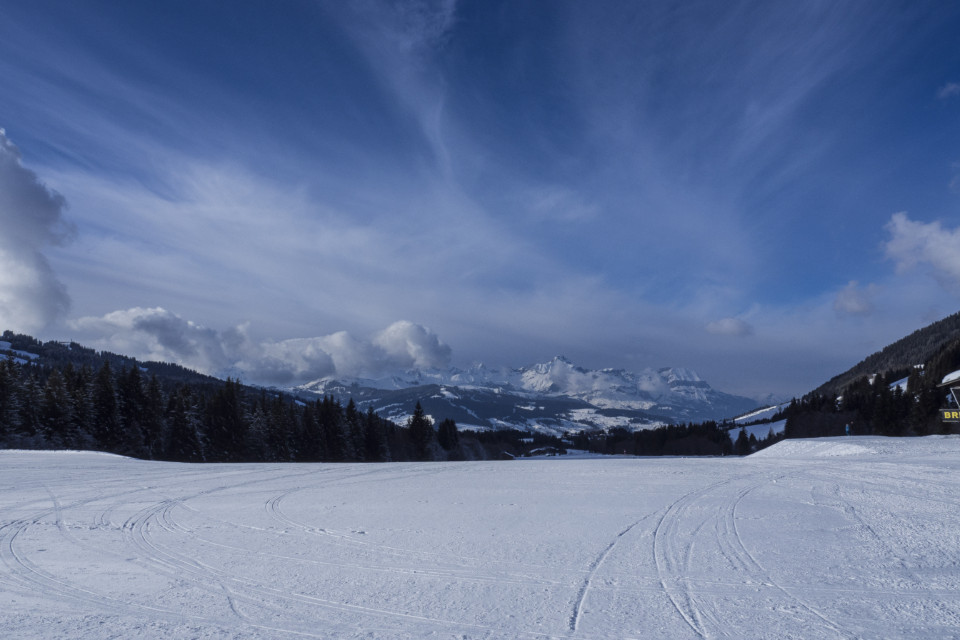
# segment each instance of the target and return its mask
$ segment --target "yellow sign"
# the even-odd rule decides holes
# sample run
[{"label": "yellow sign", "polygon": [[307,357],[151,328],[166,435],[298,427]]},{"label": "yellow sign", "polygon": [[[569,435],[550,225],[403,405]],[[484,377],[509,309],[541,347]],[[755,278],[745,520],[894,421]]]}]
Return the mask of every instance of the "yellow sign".
[{"label": "yellow sign", "polygon": [[960,422],[960,411],[956,410],[941,410],[942,422]]}]

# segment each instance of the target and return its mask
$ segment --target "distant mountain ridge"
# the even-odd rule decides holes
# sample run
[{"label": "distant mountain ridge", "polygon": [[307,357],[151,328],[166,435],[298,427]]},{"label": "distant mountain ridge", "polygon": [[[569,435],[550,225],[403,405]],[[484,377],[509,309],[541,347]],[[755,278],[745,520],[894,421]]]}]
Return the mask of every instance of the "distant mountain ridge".
[{"label": "distant mountain ridge", "polygon": [[479,363],[467,369],[416,369],[392,376],[374,379],[350,378],[324,378],[296,387],[295,392],[320,396],[331,395],[345,401],[350,397],[363,409],[370,407],[384,417],[401,422],[411,413],[416,402],[420,401],[427,412],[437,417],[451,417],[465,427],[488,429],[510,428],[557,433],[583,429],[592,430],[613,427],[640,429],[666,424],[730,418],[757,407],[757,401],[715,390],[695,372],[681,368],[647,369],[638,373],[617,369],[590,370],[578,366],[561,355],[547,362],[519,368],[491,368]]}]

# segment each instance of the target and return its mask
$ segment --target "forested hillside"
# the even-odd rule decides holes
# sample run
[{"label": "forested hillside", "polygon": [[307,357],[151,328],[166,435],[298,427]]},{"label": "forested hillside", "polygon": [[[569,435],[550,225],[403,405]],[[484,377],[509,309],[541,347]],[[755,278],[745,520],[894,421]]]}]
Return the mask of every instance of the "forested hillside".
[{"label": "forested hillside", "polygon": [[[946,339],[960,324],[960,314],[917,332],[865,360],[849,372],[794,402],[767,422],[786,420],[784,433],[763,438],[731,435],[731,424],[711,422],[673,425],[636,431],[618,428],[591,433],[571,433],[563,438],[508,429],[479,432],[459,431],[453,421],[437,415],[433,423],[419,405],[408,423],[400,426],[377,415],[372,409],[360,412],[351,398],[345,405],[333,397],[307,399],[206,376],[173,364],[139,361],[125,356],[92,350],[73,343],[40,342],[28,336],[4,332],[0,346],[0,448],[79,449],[106,451],[146,459],[219,462],[262,461],[382,461],[492,458],[564,452],[567,446],[606,454],[651,455],[744,455],[782,439],[839,435],[849,433],[900,436],[952,432],[957,426],[940,422],[938,410],[947,403],[946,392],[937,386],[944,375],[960,368],[960,338]],[[929,355],[918,363],[908,360],[920,352]],[[890,368],[869,372],[869,362]],[[850,378],[841,388],[836,381]]]},{"label": "forested hillside", "polygon": [[724,427],[715,423],[686,426],[680,425],[630,432],[620,428],[594,434],[571,434],[566,438],[517,430],[459,431],[454,421],[441,415],[432,422],[418,404],[411,419],[402,426],[382,418],[371,410],[359,411],[351,398],[344,404],[333,397],[297,397],[274,390],[247,386],[230,379],[223,381],[172,364],[140,361],[122,355],[96,351],[74,343],[45,342],[7,331],[0,344],[0,448],[101,450],[146,459],[221,462],[256,461],[383,461],[511,458],[520,456],[564,453],[571,446],[596,452],[647,455],[720,455],[734,452]]},{"label": "forested hillside", "polygon": [[814,393],[820,394],[839,393],[844,387],[865,376],[879,373],[884,375],[894,372],[903,372],[918,364],[922,364],[933,358],[952,343],[960,338],[960,313],[956,313],[919,330],[889,345],[883,349],[869,356],[847,371],[836,376],[816,389]]},{"label": "forested hillside", "polygon": [[784,437],[795,438],[853,435],[918,436],[941,433],[957,433],[959,424],[941,422],[939,410],[952,402],[948,390],[939,386],[945,375],[960,369],[960,315],[955,315],[916,332],[869,357],[855,367],[801,398],[795,399],[781,412],[769,418],[769,422],[786,420]]},{"label": "forested hillside", "polygon": [[[851,434],[871,434],[895,436],[923,435],[955,432],[957,425],[940,421],[939,409],[948,405],[948,391],[937,386],[945,375],[960,368],[960,339],[955,339],[942,346],[925,360],[912,366],[880,372],[875,375],[864,374],[851,380],[837,392],[817,390],[792,403],[779,417],[787,418],[786,437],[813,437],[845,434],[849,424]],[[884,360],[877,358],[869,361],[893,363],[894,359]],[[927,339],[922,336],[912,344],[919,345]],[[906,384],[893,384],[905,379]],[[910,350],[908,342],[903,352]],[[911,338],[923,333],[918,331]]]},{"label": "forested hillside", "polygon": [[379,461],[435,457],[448,452],[428,438],[425,442],[413,442],[409,429],[399,427],[369,411],[361,414],[352,402],[344,406],[329,397],[306,403],[278,392],[245,386],[233,380],[221,381],[175,365],[154,362],[142,363],[127,357],[57,342],[40,343],[31,337],[4,332],[3,341],[9,345],[0,358],[0,445],[9,448],[102,450],[146,459],[185,461]]}]

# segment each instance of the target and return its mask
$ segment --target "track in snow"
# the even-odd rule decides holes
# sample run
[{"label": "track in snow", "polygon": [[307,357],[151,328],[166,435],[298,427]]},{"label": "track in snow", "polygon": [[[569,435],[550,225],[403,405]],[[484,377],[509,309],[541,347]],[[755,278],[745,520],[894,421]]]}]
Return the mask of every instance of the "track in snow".
[{"label": "track in snow", "polygon": [[[902,456],[881,448],[862,456],[769,458],[713,460],[558,460],[475,463],[357,465],[184,465],[139,462],[94,454],[0,453],[0,633],[3,637],[296,638],[681,638],[800,637],[807,638],[960,637],[960,553],[954,541],[960,522],[954,479],[960,476],[960,439],[904,441]],[[820,441],[815,452],[830,451],[830,442]]]}]

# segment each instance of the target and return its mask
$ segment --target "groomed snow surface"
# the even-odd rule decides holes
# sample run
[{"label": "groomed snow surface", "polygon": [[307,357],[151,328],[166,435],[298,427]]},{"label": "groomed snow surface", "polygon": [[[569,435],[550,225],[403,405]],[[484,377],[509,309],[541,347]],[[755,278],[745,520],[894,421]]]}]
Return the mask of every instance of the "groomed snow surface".
[{"label": "groomed snow surface", "polygon": [[814,638],[960,638],[960,437],[942,436],[913,439],[843,438],[783,442],[747,459],[552,459],[477,463],[187,465],[138,461],[94,453],[0,452],[0,637],[7,638]]}]

